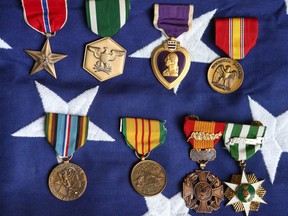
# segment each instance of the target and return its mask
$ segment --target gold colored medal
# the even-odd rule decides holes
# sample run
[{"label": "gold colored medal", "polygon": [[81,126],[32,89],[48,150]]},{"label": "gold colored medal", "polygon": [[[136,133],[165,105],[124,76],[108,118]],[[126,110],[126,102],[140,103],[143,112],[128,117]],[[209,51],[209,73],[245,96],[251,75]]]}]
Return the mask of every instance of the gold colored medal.
[{"label": "gold colored medal", "polygon": [[237,90],[241,85],[244,79],[244,72],[241,65],[235,60],[229,58],[223,57],[225,58],[220,58],[216,60],[210,65],[207,76],[209,84],[213,90],[214,90],[222,94],[226,94],[231,93]]},{"label": "gold colored medal", "polygon": [[86,176],[84,172],[78,165],[71,163],[68,162],[70,161],[65,161],[54,168],[50,174],[48,182],[49,188],[52,194],[57,198],[63,201],[71,201],[77,199],[82,196],[82,195],[85,191],[87,184],[87,180]]},{"label": "gold colored medal", "polygon": [[154,161],[150,160],[143,160],[139,162],[133,167],[133,168],[131,172],[131,183],[134,189],[140,194],[144,196],[153,196],[158,194],[162,192],[165,188],[167,183],[167,179],[165,171],[162,166],[158,163]]},{"label": "gold colored medal", "polygon": [[164,169],[161,165],[154,161],[150,160],[146,160],[150,154],[153,149],[164,143],[167,134],[167,130],[164,126],[164,123],[160,121],[140,118],[121,118],[120,123],[120,130],[125,138],[126,143],[128,147],[135,150],[135,154],[141,161],[136,164],[133,168],[130,175],[131,183],[133,187],[137,192],[143,196],[153,196],[158,194],[162,192],[165,188],[167,183],[167,179],[166,174]]},{"label": "gold colored medal", "polygon": [[172,37],[163,42],[163,44],[155,49],[152,54],[151,61],[153,71],[156,77],[160,82],[164,86],[169,90],[173,88],[181,82],[185,77],[189,70],[190,66],[190,56],[188,52],[185,48],[181,47],[179,42],[174,38]]},{"label": "gold colored medal", "polygon": [[84,56],[83,67],[86,71],[96,78],[101,82],[122,74],[124,69],[126,53],[126,50],[117,43],[112,39],[108,37],[95,41],[90,43],[86,45],[85,50]]}]

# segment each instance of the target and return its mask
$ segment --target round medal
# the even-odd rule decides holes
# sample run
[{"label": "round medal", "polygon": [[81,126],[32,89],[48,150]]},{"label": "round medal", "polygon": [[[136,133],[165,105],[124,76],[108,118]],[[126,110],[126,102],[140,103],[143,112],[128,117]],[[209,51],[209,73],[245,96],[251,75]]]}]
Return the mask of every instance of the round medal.
[{"label": "round medal", "polygon": [[136,164],[133,168],[131,174],[131,181],[132,185],[136,191],[140,194],[144,196],[151,196],[156,195],[162,192],[166,186],[167,180],[165,171],[161,165],[154,161],[148,160],[143,160]]},{"label": "round medal", "polygon": [[190,56],[188,52],[185,48],[181,47],[179,42],[174,39],[176,38],[169,38],[168,40],[164,41],[162,45],[157,47],[153,52],[151,59],[151,63],[153,71],[156,77],[160,82],[163,86],[170,90],[181,82],[185,77],[189,70],[190,66]]},{"label": "round medal", "polygon": [[187,207],[193,209],[198,213],[210,213],[214,210],[219,209],[221,201],[224,199],[223,186],[220,180],[216,176],[212,174],[208,171],[200,170],[196,170],[195,172],[190,174],[184,179],[183,186],[183,197],[185,201]]},{"label": "round medal", "polygon": [[85,174],[83,170],[77,165],[72,163],[67,162],[63,162],[65,163],[60,164],[54,168],[50,174],[48,182],[49,188],[52,194],[57,198],[63,201],[71,201],[79,198],[84,192],[86,188],[87,184],[87,179]]},{"label": "round medal", "polygon": [[222,94],[226,94],[231,93],[237,90],[241,85],[244,79],[244,72],[241,65],[237,61],[230,58],[220,58],[216,60],[210,65],[207,76],[209,84],[213,90],[214,90]]}]

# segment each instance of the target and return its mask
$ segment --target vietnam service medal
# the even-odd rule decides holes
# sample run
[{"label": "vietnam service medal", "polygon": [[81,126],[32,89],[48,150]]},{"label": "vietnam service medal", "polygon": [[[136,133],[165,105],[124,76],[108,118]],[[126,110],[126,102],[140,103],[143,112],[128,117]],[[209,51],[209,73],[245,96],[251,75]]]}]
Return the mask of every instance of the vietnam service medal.
[{"label": "vietnam service medal", "polygon": [[120,127],[120,131],[124,135],[127,146],[135,150],[135,154],[141,161],[136,164],[133,168],[131,172],[131,183],[133,187],[137,192],[143,196],[153,196],[158,194],[162,192],[166,186],[167,180],[166,173],[162,166],[156,162],[151,160],[146,160],[152,150],[165,142],[167,130],[164,126],[163,122],[156,120],[145,119],[139,118],[121,118]]},{"label": "vietnam service medal", "polygon": [[189,70],[190,66],[190,56],[187,50],[180,46],[180,42],[176,40],[177,37],[181,35],[181,34],[190,30],[192,23],[193,9],[193,5],[177,5],[155,4],[154,7],[154,26],[164,34],[168,39],[164,41],[162,45],[157,47],[152,53],[151,62],[153,71],[156,77],[160,82],[163,86],[170,90],[180,83],[185,77]]}]

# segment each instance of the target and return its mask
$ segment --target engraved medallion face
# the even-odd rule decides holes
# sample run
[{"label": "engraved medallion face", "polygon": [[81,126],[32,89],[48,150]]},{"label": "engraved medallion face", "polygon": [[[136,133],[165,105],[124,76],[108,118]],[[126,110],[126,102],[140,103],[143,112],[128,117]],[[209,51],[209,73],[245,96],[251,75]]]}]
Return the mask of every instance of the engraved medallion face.
[{"label": "engraved medallion face", "polygon": [[236,192],[236,194],[238,198],[241,202],[250,202],[254,199],[255,195],[255,191],[254,187],[253,187],[249,184],[241,184],[238,188]]},{"label": "engraved medallion face", "polygon": [[226,94],[231,93],[237,90],[241,85],[244,79],[244,72],[241,65],[235,60],[228,58],[219,58],[212,63],[209,68],[207,76],[210,87],[221,94]]},{"label": "engraved medallion face", "polygon": [[48,182],[49,188],[52,194],[57,198],[63,201],[71,201],[79,198],[84,192],[86,188],[87,182],[86,176],[84,172],[78,165],[71,163],[62,163],[55,167],[50,174]]},{"label": "engraved medallion face", "polygon": [[224,198],[223,190],[223,186],[220,180],[216,176],[212,174],[208,171],[200,170],[196,170],[195,172],[190,174],[184,179],[183,186],[183,198],[185,201],[187,207],[193,209],[198,213],[212,213],[212,211],[218,210],[221,202]]},{"label": "engraved medallion face", "polygon": [[126,50],[113,40],[108,37],[93,42],[86,45],[84,56],[83,68],[93,76],[100,81],[104,81],[119,75],[123,73],[126,55]]},{"label": "engraved medallion face", "polygon": [[166,186],[167,180],[165,171],[162,166],[154,161],[148,160],[143,160],[135,165],[132,170],[131,175],[131,181],[132,185],[136,191],[140,194],[144,196],[153,196],[158,194],[162,192]]},{"label": "engraved medallion face", "polygon": [[156,77],[160,82],[165,87],[170,90],[181,82],[185,77],[189,70],[190,66],[190,56],[188,52],[185,48],[181,47],[179,42],[172,38],[164,41],[162,45],[156,48],[153,52],[151,59],[151,63],[153,71]]}]

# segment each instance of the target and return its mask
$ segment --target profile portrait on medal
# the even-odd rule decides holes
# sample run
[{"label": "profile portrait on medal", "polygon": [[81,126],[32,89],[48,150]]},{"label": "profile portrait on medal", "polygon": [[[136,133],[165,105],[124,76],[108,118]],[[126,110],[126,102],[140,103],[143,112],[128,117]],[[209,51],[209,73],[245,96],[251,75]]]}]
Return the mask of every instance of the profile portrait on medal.
[{"label": "profile portrait on medal", "polygon": [[236,69],[231,71],[231,67],[230,65],[226,65],[224,68],[224,65],[219,65],[215,71],[213,75],[213,80],[212,82],[215,86],[224,90],[230,90],[232,86],[237,75]]},{"label": "profile portrait on medal", "polygon": [[167,76],[178,77],[179,68],[178,63],[178,57],[176,53],[169,53],[164,60],[165,64],[165,65],[167,68],[162,72],[163,76]]},{"label": "profile portrait on medal", "polygon": [[120,50],[116,50],[114,49],[110,50],[109,47],[102,47],[104,48],[98,47],[88,46],[88,50],[93,53],[93,55],[97,60],[94,66],[95,71],[98,72],[96,71],[100,72],[100,71],[104,72],[108,74],[111,73],[112,69],[112,64],[109,62],[112,62],[118,57],[124,56],[125,52]]}]

